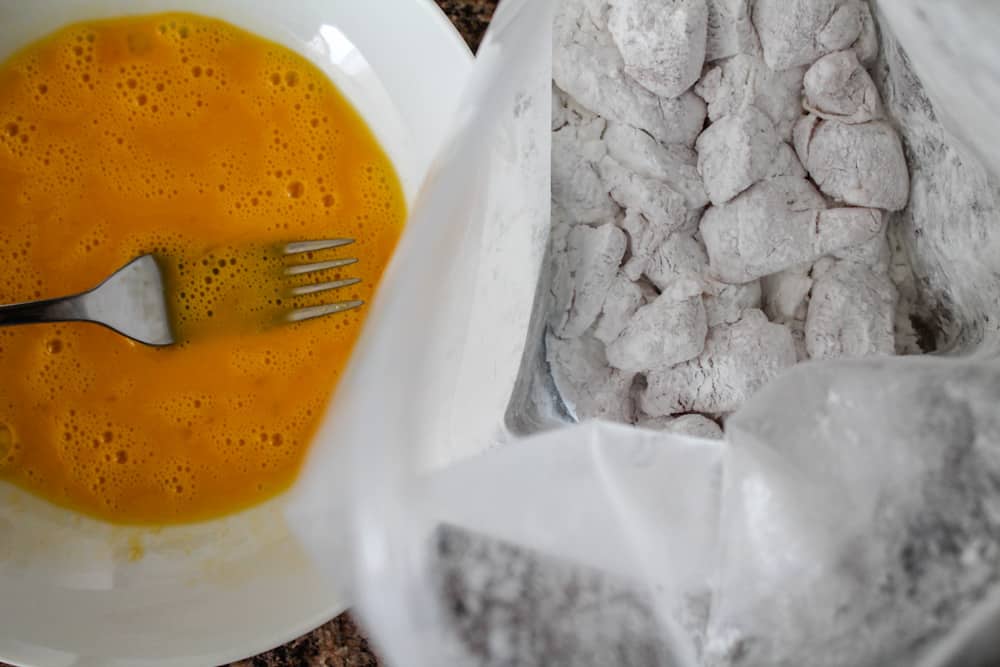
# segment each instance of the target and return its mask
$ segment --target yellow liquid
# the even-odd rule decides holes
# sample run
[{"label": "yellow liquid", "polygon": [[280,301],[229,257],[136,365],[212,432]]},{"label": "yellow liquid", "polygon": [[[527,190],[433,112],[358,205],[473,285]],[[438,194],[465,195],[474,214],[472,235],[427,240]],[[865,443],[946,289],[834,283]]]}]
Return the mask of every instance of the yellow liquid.
[{"label": "yellow liquid", "polygon": [[[58,504],[118,523],[170,523],[212,518],[254,505],[286,489],[293,481],[358,334],[364,310],[289,326],[270,325],[283,309],[335,300],[370,299],[401,232],[406,203],[392,165],[359,115],[318,68],[291,51],[216,20],[182,13],[75,24],[31,45],[0,66],[0,297],[4,303],[65,295],[88,289],[130,260],[146,252],[157,252],[169,275],[183,345],[159,350],[142,346],[95,325],[71,324],[0,328],[0,477]],[[289,300],[281,291],[279,246],[292,240],[357,238],[350,248],[316,253],[312,260],[358,256],[358,265],[310,278],[310,283],[359,276],[363,283],[326,296]]]}]

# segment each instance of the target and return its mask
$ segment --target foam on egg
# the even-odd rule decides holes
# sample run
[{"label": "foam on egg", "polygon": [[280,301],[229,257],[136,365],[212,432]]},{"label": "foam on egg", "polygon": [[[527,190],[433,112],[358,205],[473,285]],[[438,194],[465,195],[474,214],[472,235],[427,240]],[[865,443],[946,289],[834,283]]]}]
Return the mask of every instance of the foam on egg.
[{"label": "foam on egg", "polygon": [[[395,171],[368,128],[320,69],[294,52],[216,20],[181,13],[74,24],[30,46],[0,66],[0,288],[0,303],[45,298],[86,290],[136,256],[152,252],[162,259],[181,342],[171,349],[146,349],[97,326],[73,323],[0,330],[0,356],[7,380],[0,388],[0,476],[59,503],[118,522],[171,522],[212,517],[261,501],[291,484],[360,328],[363,313],[354,312],[290,326],[275,326],[289,309],[340,300],[369,300],[402,228],[406,207]],[[359,264],[314,276],[282,279],[288,263],[359,257]],[[286,258],[278,249],[292,240],[356,238],[355,246]],[[288,285],[361,277],[363,283],[332,293],[288,298]]]}]

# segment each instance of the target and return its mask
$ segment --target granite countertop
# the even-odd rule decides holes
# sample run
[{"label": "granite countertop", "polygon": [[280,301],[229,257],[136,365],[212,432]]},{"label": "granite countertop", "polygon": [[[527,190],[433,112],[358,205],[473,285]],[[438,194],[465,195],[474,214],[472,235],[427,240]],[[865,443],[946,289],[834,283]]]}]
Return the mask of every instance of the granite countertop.
[{"label": "granite countertop", "polygon": [[498,3],[498,0],[435,0],[457,27],[471,48],[475,50],[485,31],[492,15]]},{"label": "granite countertop", "polygon": [[[348,612],[309,634],[271,652],[234,664],[229,667],[378,667],[381,663],[365,636],[354,623]],[[435,0],[455,24],[471,48],[475,49],[484,33],[498,0]]]}]

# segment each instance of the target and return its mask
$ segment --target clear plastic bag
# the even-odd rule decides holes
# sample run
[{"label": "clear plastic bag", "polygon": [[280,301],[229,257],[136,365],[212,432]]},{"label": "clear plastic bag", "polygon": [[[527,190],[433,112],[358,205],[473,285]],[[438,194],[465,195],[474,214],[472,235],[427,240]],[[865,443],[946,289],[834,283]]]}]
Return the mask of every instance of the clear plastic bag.
[{"label": "clear plastic bag", "polygon": [[[712,442],[600,423],[549,428],[565,420],[540,353],[548,293],[543,261],[548,230],[552,0],[503,1],[484,43],[454,133],[423,188],[404,239],[292,505],[292,524],[317,561],[334,574],[353,567],[357,609],[389,662],[402,665],[986,665],[999,653],[989,631],[1000,612],[1000,367],[991,361],[1000,314],[1000,187],[972,152],[994,165],[1000,152],[978,141],[977,128],[996,128],[996,113],[979,101],[1000,94],[1000,65],[927,38],[936,15],[970,39],[1000,20],[1000,9],[981,2],[934,3],[917,0],[875,4],[883,42],[876,74],[889,111],[908,144],[914,201],[895,221],[897,243],[909,250],[925,299],[941,319],[934,324],[945,357],[807,364],[782,375],[728,421],[726,442]],[[971,58],[982,75],[966,87],[946,82],[968,74]],[[911,61],[902,49],[924,49]]]},{"label": "clear plastic bag", "polygon": [[424,543],[434,528],[423,478],[505,439],[504,415],[517,381],[548,239],[549,183],[550,48],[543,46],[550,35],[552,8],[550,0],[514,0],[499,7],[454,120],[454,130],[427,177],[346,375],[340,383],[334,407],[318,437],[291,504],[290,522],[321,564],[339,581],[353,560],[358,600],[391,600],[366,584],[414,598],[405,604],[374,605],[363,612],[372,624],[395,628],[392,641],[381,642],[388,655],[409,664],[444,664],[437,642],[424,641],[437,625],[426,608],[422,556],[413,546]]}]

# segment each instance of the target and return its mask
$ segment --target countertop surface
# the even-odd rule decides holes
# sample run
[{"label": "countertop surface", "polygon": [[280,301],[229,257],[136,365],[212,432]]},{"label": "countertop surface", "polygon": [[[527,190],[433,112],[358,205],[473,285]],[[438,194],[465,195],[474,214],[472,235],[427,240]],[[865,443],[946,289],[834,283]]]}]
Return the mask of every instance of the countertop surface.
[{"label": "countertop surface", "polygon": [[[305,636],[273,651],[235,664],[230,667],[375,667],[381,665],[374,648],[369,643],[363,632],[356,626],[348,612]],[[435,0],[456,25],[471,48],[475,49],[485,31],[491,16],[497,4],[497,0]]]}]

